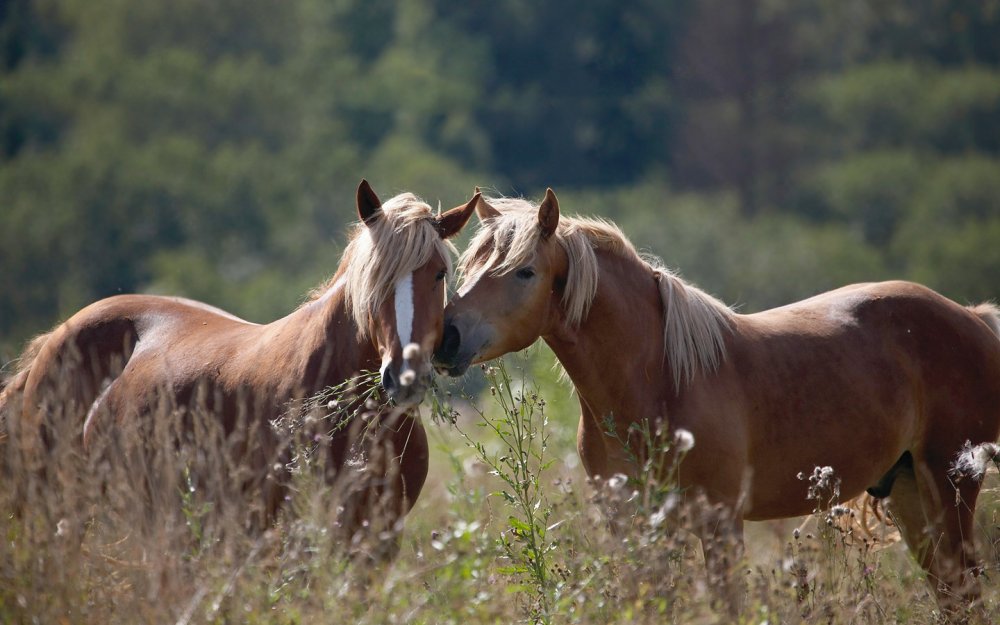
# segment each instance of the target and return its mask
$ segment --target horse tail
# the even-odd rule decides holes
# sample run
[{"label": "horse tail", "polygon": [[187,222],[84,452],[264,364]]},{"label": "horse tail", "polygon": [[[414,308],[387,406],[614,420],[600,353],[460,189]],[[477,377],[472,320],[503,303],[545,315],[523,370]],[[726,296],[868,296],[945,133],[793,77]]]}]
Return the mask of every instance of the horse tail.
[{"label": "horse tail", "polygon": [[131,355],[137,339],[134,324],[127,310],[116,310],[115,303],[104,300],[84,309],[48,333],[33,340],[23,354],[16,374],[4,392],[0,407],[6,414],[6,428],[9,434],[18,438],[23,453],[36,457],[59,436],[70,435],[80,432],[90,409],[103,391],[107,380],[117,377]]},{"label": "horse tail", "polygon": [[35,337],[28,344],[17,361],[14,373],[0,384],[0,476],[6,480],[12,480],[14,474],[7,446],[12,437],[12,428],[17,428],[22,417],[24,392],[32,366],[51,334],[50,332]]},{"label": "horse tail", "polygon": [[29,342],[16,362],[15,373],[0,384],[0,419],[6,419],[10,410],[16,410],[16,405],[23,395],[26,383],[32,367],[42,348],[53,332],[48,332],[35,337]]},{"label": "horse tail", "polygon": [[1000,338],[1000,306],[994,303],[982,303],[977,305],[967,307],[969,311],[977,316],[988,325],[997,337]]}]

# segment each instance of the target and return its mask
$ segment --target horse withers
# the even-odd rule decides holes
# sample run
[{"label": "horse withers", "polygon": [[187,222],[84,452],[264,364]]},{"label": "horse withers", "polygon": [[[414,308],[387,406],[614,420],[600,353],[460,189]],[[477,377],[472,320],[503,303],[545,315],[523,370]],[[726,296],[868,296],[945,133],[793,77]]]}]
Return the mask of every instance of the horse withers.
[{"label": "horse withers", "polygon": [[[374,485],[342,522],[348,530],[365,526],[371,513],[364,502],[379,501],[390,526],[405,515],[421,491],[429,465],[425,431],[412,409],[420,402],[432,375],[429,357],[441,338],[446,278],[451,272],[453,247],[447,240],[465,226],[478,198],[438,216],[413,194],[404,193],[382,203],[365,180],[357,188],[356,203],[359,218],[336,273],[291,314],[269,324],[250,323],[209,305],[183,298],[146,295],[121,295],[95,302],[31,343],[20,361],[19,370],[0,394],[0,412],[23,463],[44,468],[46,452],[70,437],[81,440],[84,447],[92,447],[99,433],[141,424],[150,432],[165,410],[187,412],[187,429],[204,429],[206,418],[223,433],[227,450],[236,447],[243,460],[250,462],[263,520],[273,519],[287,492],[288,441],[273,425],[292,418],[311,396],[349,381],[362,371],[377,371],[381,387],[375,394],[391,402],[351,402],[335,411],[338,423],[314,418],[309,441],[323,441],[327,477],[331,481],[350,479],[360,461]],[[363,428],[355,417],[363,411],[367,420]]]},{"label": "horse withers", "polygon": [[[948,474],[967,441],[977,444],[995,441],[1000,433],[1000,311],[995,305],[961,306],[918,284],[897,281],[848,286],[775,309],[742,315],[640,254],[617,227],[601,220],[560,216],[558,201],[550,189],[539,206],[512,199],[481,200],[476,207],[482,226],[461,259],[462,286],[446,308],[444,338],[435,359],[437,367],[457,376],[467,367],[527,347],[540,337],[552,348],[576,388],[582,410],[578,433],[578,451],[589,476],[636,475],[635,459],[643,453],[628,436],[636,423],[648,432],[688,430],[696,442],[679,467],[679,484],[703,493],[725,514],[737,536],[742,536],[742,520],[765,520],[809,514],[815,508],[806,479],[818,467],[830,467],[841,484],[828,506],[868,490],[887,499],[904,538],[926,572],[943,606],[977,598],[972,523],[980,482],[970,478],[955,483]],[[708,563],[721,558],[702,536]]]}]

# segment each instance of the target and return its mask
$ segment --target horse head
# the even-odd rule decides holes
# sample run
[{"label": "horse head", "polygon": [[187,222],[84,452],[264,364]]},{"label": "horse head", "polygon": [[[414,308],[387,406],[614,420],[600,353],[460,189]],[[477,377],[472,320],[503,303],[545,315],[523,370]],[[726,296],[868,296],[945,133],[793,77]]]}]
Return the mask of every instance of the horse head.
[{"label": "horse head", "polygon": [[557,331],[558,326],[574,319],[574,303],[565,298],[569,270],[568,251],[556,233],[559,222],[559,202],[549,188],[537,209],[523,200],[494,200],[503,210],[498,209],[483,198],[478,199],[476,210],[481,222],[481,228],[459,262],[464,284],[446,308],[443,340],[434,357],[436,368],[460,376],[470,364],[486,361],[527,347],[541,336]]},{"label": "horse head", "polygon": [[389,398],[398,406],[410,406],[419,403],[430,383],[433,372],[429,357],[439,345],[443,334],[443,315],[445,300],[445,280],[451,272],[451,254],[455,248],[446,240],[459,232],[471,215],[479,199],[478,193],[466,204],[436,216],[430,208],[411,194],[404,193],[393,198],[383,205],[368,183],[363,180],[357,190],[357,208],[361,223],[348,249],[353,261],[346,271],[348,297],[359,331],[371,337],[380,359],[380,383]]}]

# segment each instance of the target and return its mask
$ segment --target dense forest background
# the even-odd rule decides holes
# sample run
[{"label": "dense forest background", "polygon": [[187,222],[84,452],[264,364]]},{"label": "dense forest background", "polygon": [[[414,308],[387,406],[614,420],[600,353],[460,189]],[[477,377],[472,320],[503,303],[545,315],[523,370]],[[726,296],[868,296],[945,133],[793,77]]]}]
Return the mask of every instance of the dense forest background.
[{"label": "dense forest background", "polygon": [[380,0],[0,0],[0,363],[15,355],[24,340],[99,297],[137,291],[182,294],[209,302],[256,321],[269,321],[294,308],[308,289],[334,271],[353,212],[354,188],[366,176],[384,199],[406,189],[447,208],[467,199],[476,184],[505,195],[536,197],[552,185],[567,212],[602,215],[617,221],[636,242],[697,283],[745,311],[760,310],[849,282],[898,277],[919,280],[962,302],[1000,297],[1000,0],[592,0],[585,2]]}]

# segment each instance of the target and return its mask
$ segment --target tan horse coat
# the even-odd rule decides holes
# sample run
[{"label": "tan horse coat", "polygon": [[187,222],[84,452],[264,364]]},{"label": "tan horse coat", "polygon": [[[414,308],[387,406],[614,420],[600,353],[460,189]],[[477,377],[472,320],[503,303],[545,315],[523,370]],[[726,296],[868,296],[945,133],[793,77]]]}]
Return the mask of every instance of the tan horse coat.
[{"label": "tan horse coat", "polygon": [[[993,305],[965,308],[920,285],[904,282],[853,285],[773,310],[741,316],[658,265],[642,259],[615,226],[599,221],[559,217],[557,200],[550,190],[540,207],[510,200],[478,206],[484,224],[462,259],[465,283],[446,309],[445,337],[435,361],[455,375],[469,365],[526,347],[540,337],[550,345],[576,387],[582,410],[578,439],[581,461],[590,476],[636,475],[633,459],[645,453],[633,436],[631,450],[621,447],[633,423],[691,431],[697,443],[679,467],[680,484],[703,492],[729,512],[739,533],[742,519],[771,519],[811,513],[817,502],[807,499],[808,482],[798,476],[829,465],[841,482],[834,504],[869,490],[886,497],[907,542],[931,577],[943,603],[955,593],[974,598],[972,519],[980,484],[969,478],[955,485],[948,473],[965,443],[994,442],[1000,433],[1000,315]],[[613,419],[615,435],[608,435],[607,418]]]}]

